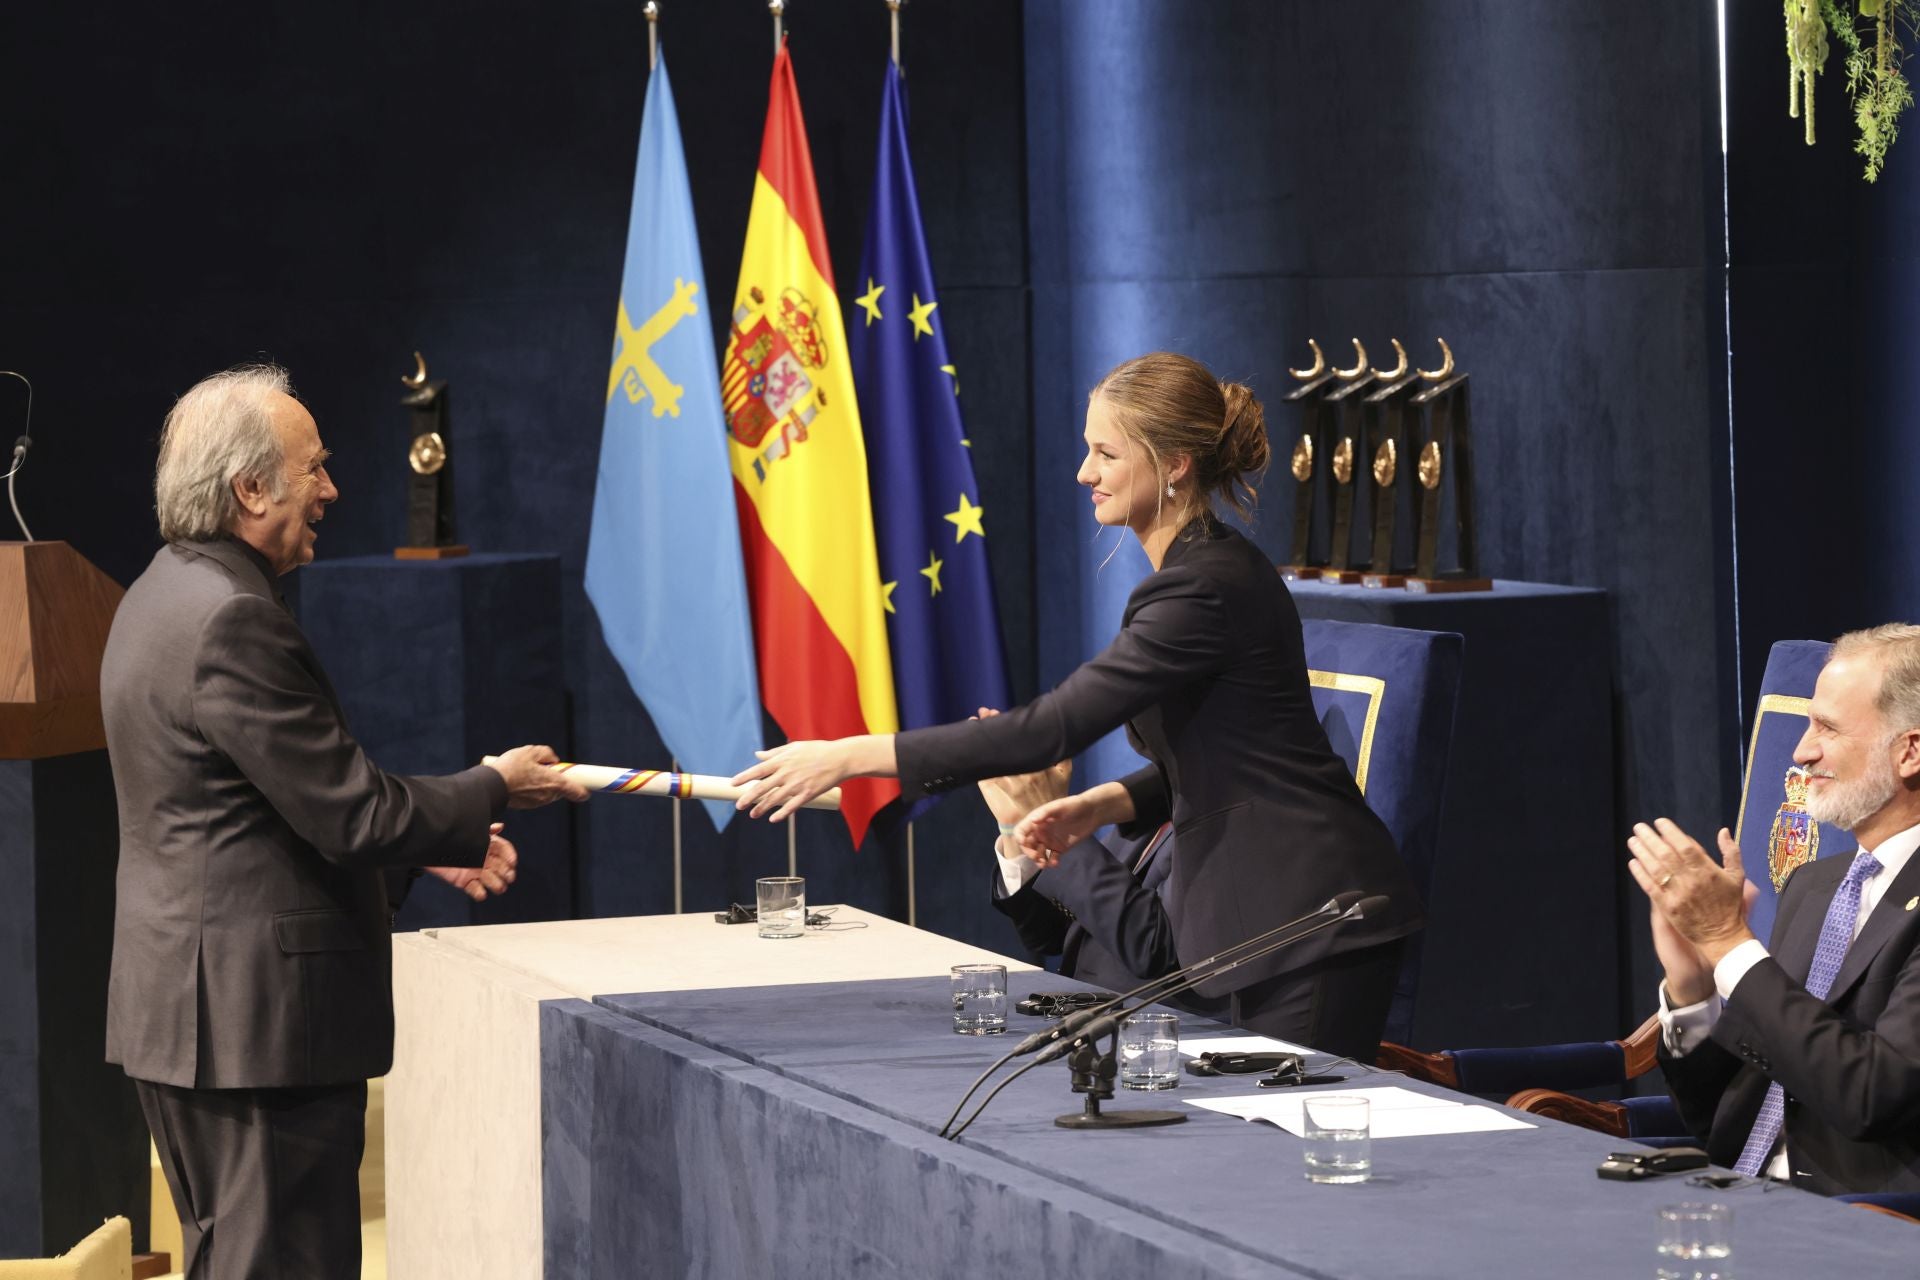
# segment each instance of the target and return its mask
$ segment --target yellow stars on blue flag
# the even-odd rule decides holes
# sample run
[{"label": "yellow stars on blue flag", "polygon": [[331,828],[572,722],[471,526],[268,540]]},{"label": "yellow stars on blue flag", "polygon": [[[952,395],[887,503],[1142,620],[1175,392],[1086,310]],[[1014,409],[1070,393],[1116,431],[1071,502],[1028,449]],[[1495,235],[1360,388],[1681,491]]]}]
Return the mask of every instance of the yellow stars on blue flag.
[{"label": "yellow stars on blue flag", "polygon": [[939,576],[945,562],[938,558],[934,552],[930,552],[928,566],[919,570],[920,575],[927,577],[931,585],[930,595],[938,596],[942,589]]},{"label": "yellow stars on blue flag", "polygon": [[866,311],[866,324],[870,326],[875,320],[883,318],[879,306],[879,299],[885,291],[885,286],[877,284],[870,276],[868,293],[856,299],[858,305]]},{"label": "yellow stars on blue flag", "polygon": [[972,504],[964,492],[959,497],[959,507],[957,511],[945,514],[943,519],[956,525],[955,543],[960,543],[969,532],[984,539],[984,530],[982,526],[983,507]]},{"label": "yellow stars on blue flag", "polygon": [[915,343],[922,334],[932,337],[933,329],[929,322],[930,317],[939,304],[935,301],[921,302],[916,292],[912,295],[913,305],[909,313],[909,319],[913,326]]},{"label": "yellow stars on blue flag", "polygon": [[952,380],[952,388],[954,396],[958,398],[960,394],[957,371],[957,366],[953,364],[940,365],[940,371],[947,374]]},{"label": "yellow stars on blue flag", "polygon": [[892,601],[893,592],[899,586],[897,581],[882,582],[882,601],[884,611],[889,614],[897,613]]}]

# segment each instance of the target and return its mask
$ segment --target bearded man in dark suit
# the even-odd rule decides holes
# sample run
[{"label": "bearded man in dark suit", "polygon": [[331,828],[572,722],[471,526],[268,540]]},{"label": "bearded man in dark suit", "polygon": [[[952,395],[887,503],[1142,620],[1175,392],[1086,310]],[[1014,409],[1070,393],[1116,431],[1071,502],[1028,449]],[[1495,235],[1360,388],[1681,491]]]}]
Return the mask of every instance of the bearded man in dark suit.
[{"label": "bearded man in dark suit", "polygon": [[1814,819],[1848,830],[1860,845],[1857,854],[1836,853],[1795,869],[1783,889],[1769,945],[1761,944],[1745,923],[1740,849],[1725,828],[1719,832],[1722,866],[1668,819],[1635,826],[1630,871],[1651,900],[1655,946],[1664,967],[1661,1062],[1681,1114],[1717,1164],[1786,1181],[1818,1193],[1920,1191],[1920,864],[1912,856],[1920,844],[1920,626],[1892,624],[1837,639],[1817,682],[1795,762],[1810,772],[1807,810]]},{"label": "bearded man in dark suit", "polygon": [[102,668],[102,702],[122,828],[106,1051],[134,1079],[180,1218],[191,1280],[351,1278],[360,1275],[359,1171],[368,1080],[389,1070],[393,1045],[389,928],[411,868],[424,868],[478,899],[508,888],[517,858],[496,820],[504,811],[586,794],[551,768],[552,750],[529,745],[451,777],[400,777],[380,771],[350,736],[330,684],[278,591],[278,578],[312,559],[317,525],[337,496],[314,418],[292,395],[284,371],[263,365],[213,375],[186,392],[166,419],[156,476],[156,504],[165,545],[126,595],[113,624]]}]

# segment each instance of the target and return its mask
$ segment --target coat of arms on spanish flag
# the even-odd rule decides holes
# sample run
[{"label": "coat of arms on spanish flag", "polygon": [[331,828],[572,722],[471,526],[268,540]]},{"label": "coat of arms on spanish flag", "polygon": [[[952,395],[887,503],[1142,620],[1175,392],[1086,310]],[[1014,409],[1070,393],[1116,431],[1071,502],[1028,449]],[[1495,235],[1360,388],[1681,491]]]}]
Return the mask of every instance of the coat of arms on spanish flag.
[{"label": "coat of arms on spanish flag", "polygon": [[[895,732],[898,724],[868,484],[868,464],[842,322],[797,91],[785,45],[774,60],[767,120],[721,379],[762,692],[768,710],[791,740]],[[844,785],[842,811],[857,847],[876,812],[899,794],[893,780],[859,779]]]}]

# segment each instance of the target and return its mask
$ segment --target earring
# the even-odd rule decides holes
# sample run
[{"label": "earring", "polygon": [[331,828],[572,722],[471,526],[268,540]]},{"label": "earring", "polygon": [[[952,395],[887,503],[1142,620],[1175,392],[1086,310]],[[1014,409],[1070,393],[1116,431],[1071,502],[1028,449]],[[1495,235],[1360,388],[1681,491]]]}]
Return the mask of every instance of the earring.
[{"label": "earring", "polygon": [[1171,498],[1176,496],[1173,483],[1170,480],[1167,485],[1166,497]]}]

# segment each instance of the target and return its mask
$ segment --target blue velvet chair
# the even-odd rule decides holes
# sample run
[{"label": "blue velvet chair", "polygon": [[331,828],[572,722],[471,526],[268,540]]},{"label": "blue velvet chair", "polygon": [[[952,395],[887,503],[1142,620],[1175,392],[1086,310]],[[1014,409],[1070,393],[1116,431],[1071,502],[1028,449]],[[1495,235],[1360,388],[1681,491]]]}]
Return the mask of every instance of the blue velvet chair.
[{"label": "blue velvet chair", "polygon": [[[1671,1136],[1685,1132],[1676,1111],[1665,1096],[1627,1098],[1616,1102],[1589,1101],[1564,1091],[1621,1086],[1655,1066],[1658,1020],[1651,1017],[1625,1040],[1511,1049],[1469,1049],[1426,1054],[1384,1045],[1381,1064],[1468,1092],[1491,1095],[1510,1094],[1508,1105],[1646,1143],[1692,1141]],[[1807,706],[1829,647],[1822,642],[1782,641],[1772,646],[1753,720],[1735,832],[1748,876],[1760,889],[1749,918],[1756,934],[1765,941],[1774,917],[1778,885],[1800,858],[1854,848],[1846,834],[1830,827],[1817,827],[1817,841],[1804,838],[1816,828],[1803,813],[1785,805],[1784,777],[1807,721]],[[1777,866],[1770,866],[1770,843],[1777,821],[1784,832]]]},{"label": "blue velvet chair", "polygon": [[[1451,748],[1464,645],[1461,635],[1358,623],[1308,619],[1302,626],[1315,705],[1333,748],[1349,764],[1364,796],[1392,834],[1424,902],[1430,903],[1445,779]],[[1388,1039],[1408,1038],[1420,973],[1419,936],[1415,935],[1408,946],[1386,1031]]]}]

